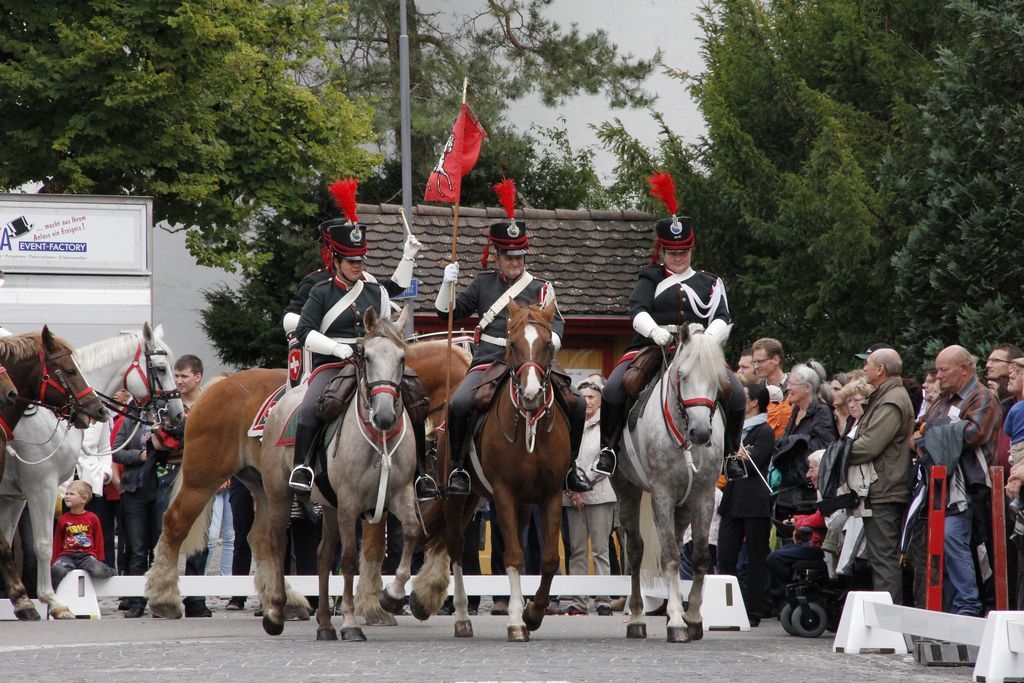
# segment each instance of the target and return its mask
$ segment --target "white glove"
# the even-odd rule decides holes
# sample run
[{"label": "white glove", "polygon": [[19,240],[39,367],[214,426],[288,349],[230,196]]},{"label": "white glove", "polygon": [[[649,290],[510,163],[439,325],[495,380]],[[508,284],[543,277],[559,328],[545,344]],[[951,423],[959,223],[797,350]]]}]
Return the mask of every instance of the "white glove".
[{"label": "white glove", "polygon": [[332,354],[340,359],[345,360],[353,355],[353,349],[351,345],[345,344],[338,342],[335,347]]},{"label": "white glove", "polygon": [[673,335],[666,330],[660,327],[656,327],[650,331],[650,339],[660,346],[666,346],[670,344],[673,339]]},{"label": "white glove", "polygon": [[403,260],[414,260],[422,247],[422,243],[413,235],[410,233],[405,242],[403,248]]},{"label": "white glove", "polygon": [[283,326],[286,333],[294,332],[300,320],[300,315],[295,313],[288,312],[284,315],[283,322]]},{"label": "white glove", "polygon": [[443,283],[449,285],[456,282],[458,278],[460,268],[458,262],[453,262],[444,267]]}]

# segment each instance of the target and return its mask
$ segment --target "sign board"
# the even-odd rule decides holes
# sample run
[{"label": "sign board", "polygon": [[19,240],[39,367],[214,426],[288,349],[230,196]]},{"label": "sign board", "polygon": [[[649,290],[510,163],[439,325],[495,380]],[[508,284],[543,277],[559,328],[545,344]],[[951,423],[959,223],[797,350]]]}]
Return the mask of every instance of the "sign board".
[{"label": "sign board", "polygon": [[412,277],[409,287],[398,295],[390,297],[392,299],[408,299],[418,297],[418,279]]},{"label": "sign board", "polygon": [[0,270],[11,273],[47,273],[144,275],[149,273],[149,249],[152,203],[150,198],[68,195],[0,194]]}]

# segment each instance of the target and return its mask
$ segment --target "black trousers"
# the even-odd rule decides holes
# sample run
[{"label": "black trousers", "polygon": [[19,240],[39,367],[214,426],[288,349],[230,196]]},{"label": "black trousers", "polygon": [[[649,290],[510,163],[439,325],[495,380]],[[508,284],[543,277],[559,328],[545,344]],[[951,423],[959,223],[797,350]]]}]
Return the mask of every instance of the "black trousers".
[{"label": "black trousers", "polygon": [[754,617],[763,617],[764,599],[767,583],[767,561],[771,523],[769,518],[736,518],[723,515],[719,526],[718,549],[718,571],[723,574],[737,576],[737,561],[745,538],[747,546],[747,576],[746,585],[743,595],[748,615]]},{"label": "black trousers", "polygon": [[[254,520],[254,502],[250,491],[238,477],[233,477],[231,483],[229,491],[229,502],[231,506],[235,536],[234,554],[232,561],[232,575],[239,576],[247,576],[250,572],[252,557],[251,548],[248,542],[248,536]],[[234,596],[239,600],[244,601],[246,596]]]}]

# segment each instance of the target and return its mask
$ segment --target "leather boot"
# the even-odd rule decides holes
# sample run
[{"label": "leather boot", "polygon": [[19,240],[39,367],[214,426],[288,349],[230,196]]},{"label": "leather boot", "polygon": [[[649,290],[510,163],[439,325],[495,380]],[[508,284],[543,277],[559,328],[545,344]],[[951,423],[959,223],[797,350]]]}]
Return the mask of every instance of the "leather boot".
[{"label": "leather boot", "polygon": [[425,427],[422,422],[412,424],[416,445],[417,469],[419,475],[414,483],[416,498],[421,501],[432,500],[440,497],[436,481],[428,472],[426,461],[426,448]]},{"label": "leather boot", "polygon": [[469,495],[471,487],[471,481],[468,473],[463,467],[464,438],[469,417],[460,418],[449,412],[447,424],[452,470],[448,480],[447,491],[449,495]]},{"label": "leather boot", "polygon": [[610,476],[614,473],[617,462],[615,449],[621,436],[626,411],[624,405],[619,405],[603,400],[600,411],[601,449],[597,460],[591,468],[593,472]]},{"label": "leather boot", "polygon": [[572,492],[584,493],[591,491],[593,488],[586,478],[581,476],[576,465],[585,425],[585,405],[581,397],[576,400],[575,408],[569,414],[570,447],[571,451],[571,462],[565,480],[565,490]]},{"label": "leather boot", "polygon": [[725,430],[724,439],[725,455],[732,455],[738,452],[741,442],[742,429],[745,418],[745,409],[727,409],[725,413]]},{"label": "leather boot", "polygon": [[294,452],[294,465],[289,478],[289,488],[298,493],[307,494],[311,491],[314,477],[314,473],[310,465],[313,456],[316,437],[319,432],[318,425],[307,425],[300,422],[297,425]]}]

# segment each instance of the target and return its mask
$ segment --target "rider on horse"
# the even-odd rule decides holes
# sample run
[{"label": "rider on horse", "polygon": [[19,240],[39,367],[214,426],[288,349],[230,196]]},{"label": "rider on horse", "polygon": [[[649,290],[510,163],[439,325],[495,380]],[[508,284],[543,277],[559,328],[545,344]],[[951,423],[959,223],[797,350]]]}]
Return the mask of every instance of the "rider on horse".
[{"label": "rider on horse", "polygon": [[[315,443],[322,424],[317,413],[317,403],[329,381],[340,373],[353,355],[354,347],[365,333],[363,321],[366,311],[372,308],[379,316],[390,317],[390,295],[406,290],[411,280],[415,257],[421,245],[411,234],[405,243],[402,260],[391,279],[379,282],[363,269],[363,262],[368,250],[364,227],[357,222],[355,194],[357,183],[353,178],[331,184],[329,190],[347,217],[327,220],[319,226],[321,238],[332,258],[330,268],[305,276],[283,320],[286,331],[293,329],[298,342],[312,353],[312,364],[307,391],[298,412],[293,468],[288,485],[297,492],[306,493],[311,490],[314,474],[311,465],[316,452]],[[428,475],[416,480],[417,497],[432,498],[437,497],[437,486]],[[424,423],[414,421],[412,425],[416,443],[418,461],[421,467],[425,456]],[[298,317],[292,308],[303,296],[308,291]]]},{"label": "rider on horse", "polygon": [[[592,469],[597,473],[611,476],[617,463],[615,451],[626,420],[628,396],[623,384],[623,376],[634,358],[645,348],[659,346],[664,348],[672,346],[682,325],[698,323],[722,345],[727,339],[732,326],[724,282],[714,274],[691,269],[692,250],[695,242],[691,218],[678,214],[674,183],[667,172],[650,177],[651,194],[661,200],[672,215],[657,222],[655,248],[651,265],[642,270],[629,300],[629,313],[636,335],[632,343],[609,377],[603,389],[600,420],[602,450]],[[725,452],[732,455],[738,448],[745,410],[743,389],[736,376],[729,372],[731,390],[724,399],[726,418]],[[660,252],[664,252],[664,260],[658,264]]]},{"label": "rider on horse", "polygon": [[[453,318],[457,320],[474,315],[480,316],[474,353],[469,371],[452,396],[446,422],[453,468],[448,481],[448,492],[453,495],[469,495],[471,486],[469,475],[463,466],[465,437],[476,391],[482,383],[486,369],[493,363],[504,359],[507,336],[508,303],[511,299],[521,306],[542,302],[555,295],[551,283],[527,273],[525,266],[525,256],[529,247],[525,223],[514,219],[515,188],[511,180],[505,180],[495,186],[509,219],[493,224],[483,254],[482,267],[487,268],[490,247],[495,247],[497,268],[480,273],[456,298]],[[569,415],[572,464],[567,475],[566,486],[570,491],[585,492],[592,489],[579,475],[575,467],[585,420],[585,403],[578,399]],[[445,266],[443,281],[434,304],[440,318],[448,318],[452,285],[457,281],[459,270],[458,261]],[[552,341],[557,353],[564,330],[564,319],[557,309],[552,324]]]}]

